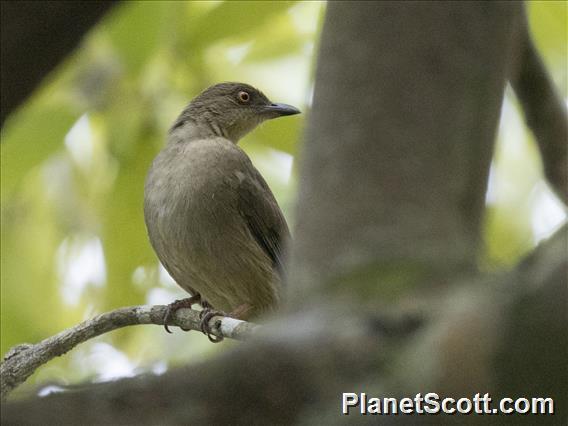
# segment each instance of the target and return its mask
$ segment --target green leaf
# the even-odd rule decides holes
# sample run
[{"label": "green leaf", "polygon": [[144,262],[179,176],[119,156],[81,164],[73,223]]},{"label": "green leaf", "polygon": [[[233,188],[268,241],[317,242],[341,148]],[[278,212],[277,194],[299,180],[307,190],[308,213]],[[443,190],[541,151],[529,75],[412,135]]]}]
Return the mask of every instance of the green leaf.
[{"label": "green leaf", "polygon": [[62,148],[65,136],[79,116],[79,112],[71,109],[69,105],[62,102],[40,99],[27,105],[9,118],[2,130],[1,161],[2,199],[6,199],[15,189],[29,171],[41,163],[56,151]]},{"label": "green leaf", "polygon": [[228,37],[241,37],[252,31],[260,28],[276,15],[291,7],[296,2],[282,1],[228,1],[220,4],[196,22],[192,22],[193,29],[190,31],[191,45],[194,49],[202,49],[203,46],[208,46],[219,40]]},{"label": "green leaf", "polygon": [[529,21],[532,35],[535,41],[536,45],[555,81],[560,87],[563,93],[567,93],[568,85],[566,70],[567,53],[568,47],[566,41],[566,35],[568,26],[568,3],[561,1],[527,1]]},{"label": "green leaf", "polygon": [[100,215],[102,223],[102,237],[107,265],[108,284],[106,290],[105,308],[109,309],[144,302],[144,292],[133,284],[132,279],[133,272],[138,266],[156,261],[147,236],[143,215],[143,194],[145,177],[152,160],[156,153],[153,141],[153,136],[142,136],[142,127],[130,135],[137,141],[135,149],[128,154],[124,153],[120,160],[118,175],[110,192],[106,194]]},{"label": "green leaf", "polygon": [[296,117],[282,118],[270,121],[264,124],[257,129],[249,136],[245,139],[252,142],[294,155],[297,148],[297,142],[300,138],[300,134],[304,119],[298,116]]},{"label": "green leaf", "polygon": [[103,22],[103,27],[106,31],[126,69],[129,74],[137,74],[163,40],[167,26],[167,8],[173,5],[169,2],[151,1],[134,1],[132,2],[124,2],[108,19]]}]

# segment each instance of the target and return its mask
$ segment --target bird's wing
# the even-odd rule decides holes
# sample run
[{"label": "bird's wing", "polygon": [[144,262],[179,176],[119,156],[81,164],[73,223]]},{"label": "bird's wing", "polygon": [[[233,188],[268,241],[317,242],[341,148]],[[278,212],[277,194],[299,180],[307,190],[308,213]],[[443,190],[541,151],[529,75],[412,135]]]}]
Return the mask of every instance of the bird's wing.
[{"label": "bird's wing", "polygon": [[271,259],[275,268],[282,277],[284,270],[284,245],[290,241],[290,233],[285,219],[270,189],[262,176],[252,165],[245,177],[240,183],[238,200],[240,212],[251,233],[259,245]]}]

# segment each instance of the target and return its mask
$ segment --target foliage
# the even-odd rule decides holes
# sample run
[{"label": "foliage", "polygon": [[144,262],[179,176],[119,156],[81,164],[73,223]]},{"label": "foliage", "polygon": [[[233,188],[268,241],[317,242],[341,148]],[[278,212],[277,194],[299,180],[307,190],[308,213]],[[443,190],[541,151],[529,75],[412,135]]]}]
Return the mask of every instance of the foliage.
[{"label": "foliage", "polygon": [[[30,101],[10,117],[2,132],[2,353],[17,342],[36,342],[97,313],[123,306],[147,303],[167,303],[184,295],[160,268],[147,240],[142,212],[143,184],[147,168],[163,143],[166,130],[188,100],[209,85],[223,80],[251,82],[276,101],[294,104],[305,110],[312,56],[322,3],[282,2],[143,2],[123,2],[87,36],[78,50],[48,78]],[[101,379],[134,372],[140,366],[160,372],[170,363],[199,359],[198,353],[217,349],[196,333],[168,335],[159,328],[144,327],[117,332],[89,344],[41,370],[36,380],[58,379],[64,382],[88,378]],[[303,116],[268,123],[242,141],[245,148],[266,177],[287,212],[291,198],[290,171]]]},{"label": "foliage", "polygon": [[[547,237],[567,219],[565,209],[543,179],[541,162],[533,136],[524,123],[520,108],[512,92],[508,89],[502,111],[501,122],[490,180],[487,201],[486,251],[484,255],[483,263],[486,268],[493,269],[505,266],[510,267],[521,257],[529,252],[538,242]],[[565,36],[567,29],[568,5],[564,2],[528,1],[529,22],[534,40],[558,89],[565,99],[568,100],[567,45]]]}]

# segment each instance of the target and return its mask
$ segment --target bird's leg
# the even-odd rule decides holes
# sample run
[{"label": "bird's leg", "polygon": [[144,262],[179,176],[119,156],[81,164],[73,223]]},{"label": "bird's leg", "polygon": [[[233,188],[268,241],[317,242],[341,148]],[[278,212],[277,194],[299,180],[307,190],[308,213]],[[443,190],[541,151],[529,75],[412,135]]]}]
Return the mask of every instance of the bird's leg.
[{"label": "bird's leg", "polygon": [[233,317],[231,318],[239,319],[244,321],[249,319],[250,315],[252,312],[252,307],[250,304],[246,303],[239,306],[231,312],[228,316]]},{"label": "bird's leg", "polygon": [[214,309],[207,301],[203,300],[201,303],[203,309],[200,313],[200,326],[201,330],[208,338],[212,343],[218,343],[224,340],[224,338],[213,335],[211,328],[209,324],[210,319],[216,316],[227,316],[226,312],[219,311]]},{"label": "bird's leg", "polygon": [[[185,308],[191,308],[193,304],[201,303],[201,296],[198,292],[196,294],[188,298],[176,300],[168,305],[163,319],[164,323],[164,327],[166,331],[171,334],[172,332],[168,329],[168,324],[173,318],[175,313],[178,309]],[[183,331],[188,331],[187,329]]]},{"label": "bird's leg", "polygon": [[203,310],[201,311],[200,316],[201,320],[200,325],[202,332],[208,337],[211,342],[216,343],[223,341],[223,337],[214,336],[209,325],[209,320],[215,316],[222,316],[245,320],[251,312],[252,308],[249,304],[244,304],[239,306],[230,313],[229,314],[223,313],[225,312],[215,310],[207,301],[202,301]]}]

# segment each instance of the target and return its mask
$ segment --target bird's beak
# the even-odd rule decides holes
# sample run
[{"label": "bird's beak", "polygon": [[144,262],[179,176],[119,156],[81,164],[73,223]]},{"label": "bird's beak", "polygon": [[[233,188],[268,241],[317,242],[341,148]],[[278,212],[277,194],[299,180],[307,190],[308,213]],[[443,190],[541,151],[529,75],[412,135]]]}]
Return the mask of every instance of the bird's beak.
[{"label": "bird's beak", "polygon": [[273,103],[262,108],[266,113],[270,113],[276,117],[280,116],[284,116],[293,115],[301,113],[300,110],[293,106],[281,103]]}]

